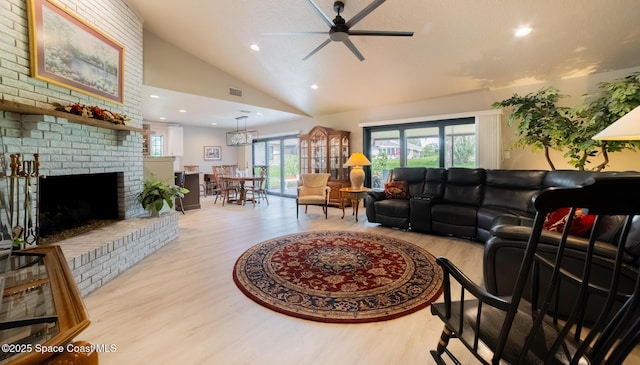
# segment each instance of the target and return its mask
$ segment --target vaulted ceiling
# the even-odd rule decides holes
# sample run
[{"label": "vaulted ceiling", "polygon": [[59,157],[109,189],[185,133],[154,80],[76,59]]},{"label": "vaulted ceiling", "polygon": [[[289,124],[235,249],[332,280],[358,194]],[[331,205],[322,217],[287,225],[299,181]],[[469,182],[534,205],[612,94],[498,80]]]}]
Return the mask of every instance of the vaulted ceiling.
[{"label": "vaulted ceiling", "polygon": [[[493,89],[640,66],[640,7],[637,0],[508,0],[388,0],[356,24],[351,30],[412,31],[414,37],[367,37],[353,36],[349,38],[366,59],[360,62],[342,42],[331,42],[307,60],[302,59],[328,38],[328,26],[308,0],[231,0],[190,0],[174,1],[124,0],[143,20],[145,29],[190,54],[311,116],[323,115],[376,106],[398,104],[483,89]],[[346,0],[342,15],[347,21],[374,0]],[[332,0],[313,0],[320,10],[332,20],[335,16]],[[527,37],[515,37],[514,31],[525,24],[533,29]],[[208,99],[202,97],[195,103],[206,110]],[[261,48],[256,52],[249,48],[253,43]],[[325,34],[293,34],[319,31]],[[178,109],[179,105],[165,105]]]}]

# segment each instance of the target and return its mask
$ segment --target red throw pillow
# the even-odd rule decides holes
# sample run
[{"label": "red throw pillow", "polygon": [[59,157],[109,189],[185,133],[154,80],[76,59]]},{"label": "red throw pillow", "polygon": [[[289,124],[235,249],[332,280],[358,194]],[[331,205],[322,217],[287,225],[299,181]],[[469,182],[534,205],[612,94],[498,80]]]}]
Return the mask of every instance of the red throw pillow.
[{"label": "red throw pillow", "polygon": [[[580,208],[577,208],[571,226],[569,229],[569,234],[577,236],[586,237],[588,236],[593,225],[596,217],[595,215],[584,214]],[[570,208],[561,208],[547,215],[543,228],[550,231],[562,232],[568,218]]]},{"label": "red throw pillow", "polygon": [[384,187],[385,195],[387,199],[409,199],[408,185],[406,181],[394,181],[387,183],[385,183]]}]

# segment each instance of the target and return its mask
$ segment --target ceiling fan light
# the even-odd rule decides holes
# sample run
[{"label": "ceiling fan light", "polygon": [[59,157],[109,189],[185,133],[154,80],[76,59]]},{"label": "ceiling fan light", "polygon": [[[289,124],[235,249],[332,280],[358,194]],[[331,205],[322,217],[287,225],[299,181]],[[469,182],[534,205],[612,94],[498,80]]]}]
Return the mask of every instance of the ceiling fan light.
[{"label": "ceiling fan light", "polygon": [[349,38],[349,34],[347,32],[335,31],[336,32],[331,31],[329,36],[332,41],[340,41],[340,42],[344,41]]},{"label": "ceiling fan light", "polygon": [[523,26],[516,29],[515,34],[516,37],[523,37],[530,34],[532,30],[532,28],[528,26]]}]

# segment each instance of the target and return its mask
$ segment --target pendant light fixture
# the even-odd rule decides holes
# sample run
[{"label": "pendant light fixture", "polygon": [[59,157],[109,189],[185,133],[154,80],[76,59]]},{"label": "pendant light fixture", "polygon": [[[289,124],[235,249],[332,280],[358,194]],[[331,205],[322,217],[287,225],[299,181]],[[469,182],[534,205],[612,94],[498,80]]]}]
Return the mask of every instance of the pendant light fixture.
[{"label": "pendant light fixture", "polygon": [[[235,117],[237,126],[236,131],[231,131],[226,133],[226,142],[227,146],[246,146],[251,144],[254,139],[258,137],[258,132],[255,130],[247,130],[246,124],[247,116]],[[241,120],[244,121],[244,129],[240,129],[239,126]]]}]

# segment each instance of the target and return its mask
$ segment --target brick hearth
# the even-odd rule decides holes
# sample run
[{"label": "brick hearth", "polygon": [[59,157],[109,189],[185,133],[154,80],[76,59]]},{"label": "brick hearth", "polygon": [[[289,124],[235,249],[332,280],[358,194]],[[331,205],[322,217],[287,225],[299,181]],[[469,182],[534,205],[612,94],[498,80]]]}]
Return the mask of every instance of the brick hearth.
[{"label": "brick hearth", "polygon": [[120,221],[108,226],[97,229],[85,234],[55,243],[61,246],[79,289],[83,297],[103,285],[141,260],[176,238],[179,232],[178,223],[178,215],[175,211],[156,218],[140,217]]}]

